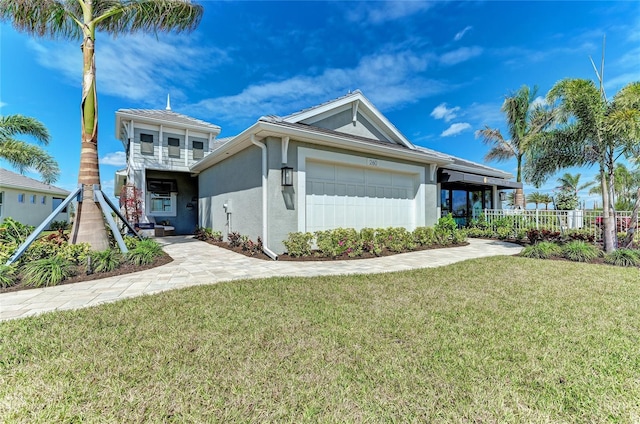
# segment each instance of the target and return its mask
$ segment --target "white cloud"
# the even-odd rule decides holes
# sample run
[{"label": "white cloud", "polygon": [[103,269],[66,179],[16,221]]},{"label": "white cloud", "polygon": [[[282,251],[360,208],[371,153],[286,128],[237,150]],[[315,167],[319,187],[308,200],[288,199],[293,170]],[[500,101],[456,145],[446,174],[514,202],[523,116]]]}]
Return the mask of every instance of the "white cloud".
[{"label": "white cloud", "polygon": [[441,103],[431,112],[430,116],[436,119],[444,119],[445,122],[448,122],[457,117],[457,113],[460,109],[460,107],[447,108],[446,103]]},{"label": "white cloud", "polygon": [[471,128],[471,125],[468,123],[454,123],[447,129],[441,133],[441,137],[455,136]]},{"label": "white cloud", "polygon": [[126,165],[126,154],[122,150],[117,152],[109,153],[99,159],[99,163],[103,165],[119,166],[120,167]]},{"label": "white cloud", "polygon": [[454,40],[457,41],[461,40],[467,32],[473,28],[472,26],[468,26],[459,32],[454,36]]},{"label": "white cloud", "polygon": [[263,114],[288,114],[307,107],[311,104],[323,102],[331,98],[346,94],[349,90],[360,89],[379,109],[393,109],[448,90],[449,86],[442,82],[429,79],[423,76],[431,60],[430,55],[417,55],[410,51],[397,52],[366,56],[353,68],[329,68],[316,75],[296,75],[284,80],[267,82],[249,86],[237,95],[206,99],[188,108],[201,114],[205,113],[215,119],[237,123],[248,124]]},{"label": "white cloud", "polygon": [[[203,63],[207,63],[208,68],[214,67],[228,60],[227,54],[220,49],[199,47],[196,39],[191,39],[185,36],[165,35],[160,39],[147,35],[136,35],[121,37],[114,40],[105,34],[99,34],[99,44],[96,50],[96,72],[99,92],[138,102],[156,103],[156,99],[166,98],[167,92],[171,91],[172,95],[181,95],[175,88],[175,81],[179,81],[183,84],[194,82],[201,73]],[[42,66],[59,71],[68,79],[70,84],[77,85],[81,82],[82,55],[76,43],[54,43],[30,39],[28,46],[35,52],[37,60]]]},{"label": "white cloud", "polygon": [[544,106],[548,105],[544,97],[540,96],[538,96],[533,100],[532,105],[533,107]]},{"label": "white cloud", "polygon": [[504,123],[505,118],[501,110],[501,103],[478,103],[476,102],[465,108],[464,116],[474,121],[472,122],[477,122],[482,126],[486,125],[493,127]]},{"label": "white cloud", "polygon": [[463,47],[444,54],[440,58],[440,62],[445,65],[454,65],[463,62],[478,56],[482,54],[483,50],[481,47],[476,46],[472,47]]},{"label": "white cloud", "polygon": [[433,2],[419,1],[404,1],[391,0],[387,1],[362,3],[355,9],[351,8],[347,14],[348,20],[359,23],[380,24],[409,16],[428,10],[433,6]]},{"label": "white cloud", "polygon": [[7,103],[5,102],[0,101],[0,108],[7,106]]}]

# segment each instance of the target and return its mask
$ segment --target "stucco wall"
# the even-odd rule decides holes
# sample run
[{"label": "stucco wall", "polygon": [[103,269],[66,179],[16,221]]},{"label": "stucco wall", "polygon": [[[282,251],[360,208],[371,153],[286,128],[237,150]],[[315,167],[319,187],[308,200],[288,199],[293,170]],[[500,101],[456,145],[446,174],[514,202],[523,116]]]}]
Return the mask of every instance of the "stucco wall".
[{"label": "stucco wall", "polygon": [[350,107],[349,109],[321,120],[313,123],[313,125],[322,128],[338,131],[343,133],[375,139],[382,141],[387,141],[389,140],[358,112],[357,115],[357,121],[353,123],[352,110]]},{"label": "stucco wall", "polygon": [[[225,235],[231,230],[247,236],[255,241],[258,236],[262,236],[262,216],[261,151],[257,146],[252,146],[216,164],[202,172],[198,175],[199,185],[199,226],[219,231]],[[223,205],[230,201],[231,206],[230,223]]]},{"label": "stucco wall", "polygon": [[[0,192],[4,192],[0,221],[4,220],[4,218],[10,217],[19,222],[26,225],[38,226],[54,211],[53,196],[64,200],[68,195],[62,194],[51,195],[53,194],[26,190],[20,190],[4,187],[0,187]],[[60,213],[55,217],[55,221],[68,221],[69,217],[68,213]],[[22,193],[25,195],[25,203],[18,203],[18,195]],[[31,195],[36,195],[35,203],[31,204]],[[42,196],[45,196],[45,204],[41,203]]]}]

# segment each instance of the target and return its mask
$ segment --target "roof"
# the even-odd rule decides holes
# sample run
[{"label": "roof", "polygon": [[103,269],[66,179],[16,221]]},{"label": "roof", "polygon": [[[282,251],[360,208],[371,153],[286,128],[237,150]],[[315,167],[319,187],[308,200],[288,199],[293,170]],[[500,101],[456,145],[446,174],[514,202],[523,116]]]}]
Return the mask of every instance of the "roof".
[{"label": "roof", "polygon": [[422,150],[431,154],[438,153],[452,160],[453,163],[443,166],[443,168],[458,170],[485,175],[506,179],[513,178],[513,175],[507,172],[478,163],[457,157],[437,152],[420,146],[416,146],[418,150]]},{"label": "roof", "polygon": [[61,188],[48,184],[47,184],[0,167],[0,187],[14,188],[18,189],[55,194],[66,195],[70,194],[70,192]]},{"label": "roof", "polygon": [[219,133],[220,131],[220,127],[205,121],[169,110],[141,109],[119,109],[116,113],[116,115],[123,115],[127,117],[135,118],[136,117],[145,120],[163,123],[173,123],[181,126],[196,127],[202,130]]}]

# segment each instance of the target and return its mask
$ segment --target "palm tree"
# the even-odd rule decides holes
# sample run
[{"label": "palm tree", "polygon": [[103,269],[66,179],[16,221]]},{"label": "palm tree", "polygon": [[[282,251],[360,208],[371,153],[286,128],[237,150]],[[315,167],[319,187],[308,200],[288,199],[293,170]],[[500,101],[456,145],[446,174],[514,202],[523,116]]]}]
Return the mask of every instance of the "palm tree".
[{"label": "palm tree", "polygon": [[[476,137],[481,137],[484,143],[491,146],[490,150],[485,156],[486,161],[504,161],[515,158],[517,166],[516,182],[522,182],[522,172],[525,155],[533,138],[545,129],[553,121],[553,111],[546,107],[535,102],[537,87],[531,90],[525,85],[510,96],[506,97],[501,109],[505,114],[510,139],[505,139],[499,129],[492,129],[486,125],[484,129],[476,131]],[[525,208],[525,199],[523,189],[519,188],[515,193],[515,206]]]},{"label": "palm tree", "polygon": [[531,192],[527,197],[527,203],[534,203],[535,205],[535,209],[538,209],[538,205],[541,203],[544,203],[545,198],[544,197],[545,195],[539,192]]},{"label": "palm tree", "polygon": [[573,174],[569,173],[565,173],[556,180],[561,185],[557,188],[564,191],[569,191],[574,193],[578,196],[579,192],[595,184],[593,181],[580,184],[581,173]]},{"label": "palm tree", "polygon": [[81,46],[83,61],[81,113],[81,153],[78,182],[83,186],[83,201],[79,203],[71,239],[73,243],[88,242],[94,250],[102,250],[108,248],[108,240],[100,207],[94,200],[93,187],[100,184],[98,157],[98,127],[95,52],[96,31],[102,31],[114,36],[141,31],[148,32],[191,31],[198,25],[203,13],[203,6],[192,4],[189,0],[0,0],[0,21],[11,21],[16,29],[33,35],[82,41]]},{"label": "palm tree", "polygon": [[527,156],[527,178],[535,184],[539,184],[559,170],[570,167],[598,165],[600,177],[600,191],[602,195],[605,251],[609,252],[616,249],[615,223],[613,217],[613,201],[614,197],[616,160],[622,155],[637,157],[640,147],[640,82],[633,82],[623,87],[610,101],[605,95],[600,72],[598,76],[600,83],[600,89],[592,81],[581,79],[567,79],[557,82],[547,96],[548,103],[558,103],[559,117],[558,126],[543,133],[537,140]]},{"label": "palm tree", "polygon": [[42,181],[49,184],[56,181],[59,175],[59,168],[57,163],[54,158],[41,148],[20,140],[13,138],[17,135],[25,135],[30,136],[43,145],[47,145],[50,140],[50,135],[46,127],[39,121],[33,118],[17,114],[17,115],[0,116],[0,158],[4,159],[22,174],[28,169],[34,169],[41,175]]},{"label": "palm tree", "polygon": [[548,210],[548,207],[549,203],[553,203],[553,198],[551,195],[547,194],[543,194],[541,198],[541,203],[544,203],[545,205],[545,210]]}]

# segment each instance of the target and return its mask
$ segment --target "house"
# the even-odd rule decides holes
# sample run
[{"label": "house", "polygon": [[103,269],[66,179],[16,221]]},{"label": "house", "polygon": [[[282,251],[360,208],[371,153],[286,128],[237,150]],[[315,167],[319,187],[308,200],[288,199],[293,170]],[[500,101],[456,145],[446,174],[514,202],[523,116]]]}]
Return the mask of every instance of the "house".
[{"label": "house", "polygon": [[[358,90],[344,96],[285,117],[265,116],[237,136],[218,140],[219,127],[182,116],[170,121],[166,111],[147,111],[121,110],[116,113],[118,134],[130,138],[126,142],[128,162],[127,179],[134,172],[136,181],[146,177],[146,216],[170,217],[178,232],[192,231],[195,224],[228,233],[237,232],[254,239],[261,236],[270,257],[285,251],[283,242],[290,232],[305,231],[311,232],[339,227],[355,228],[396,226],[409,229],[434,225],[440,216],[452,213],[461,226],[484,208],[501,208],[500,190],[522,187],[520,183],[513,182],[509,173],[414,145]],[[179,144],[185,149],[178,168],[168,162],[168,133],[179,135],[186,129],[195,132],[184,135],[210,141],[200,160],[187,158],[189,145]],[[153,142],[155,150],[145,157],[141,153],[143,139]],[[178,121],[183,124],[198,122],[199,128],[177,127]],[[148,115],[153,115],[159,119],[153,126],[149,126]],[[190,199],[193,210],[184,203]]]},{"label": "house", "polygon": [[[13,172],[6,169],[0,168],[0,222],[9,217],[23,224],[37,227],[55,210],[70,193],[69,191],[59,188]],[[68,210],[64,209],[53,220],[69,222]]]}]

